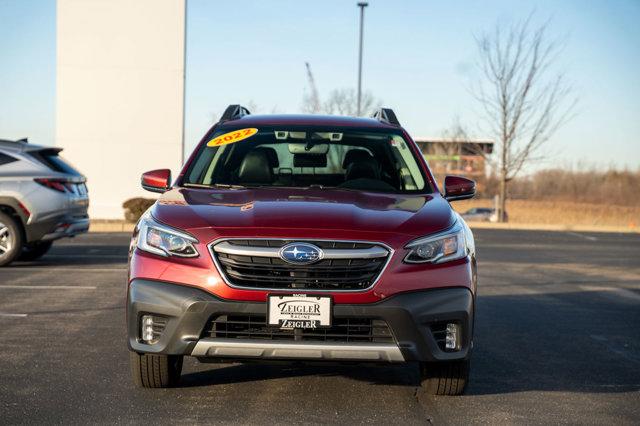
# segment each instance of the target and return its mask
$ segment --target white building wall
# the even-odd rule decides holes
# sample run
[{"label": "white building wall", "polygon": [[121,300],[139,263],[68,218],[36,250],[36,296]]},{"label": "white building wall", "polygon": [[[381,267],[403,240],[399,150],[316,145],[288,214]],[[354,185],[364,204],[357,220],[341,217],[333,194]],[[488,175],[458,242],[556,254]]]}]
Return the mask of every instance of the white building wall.
[{"label": "white building wall", "polygon": [[158,168],[170,168],[174,174],[178,171],[182,160],[185,27],[185,0],[57,0],[57,63],[56,144],[64,149],[63,155],[87,176],[91,200],[90,213],[92,218],[123,218],[122,202],[135,196],[153,196],[140,188],[140,175],[145,171]]}]

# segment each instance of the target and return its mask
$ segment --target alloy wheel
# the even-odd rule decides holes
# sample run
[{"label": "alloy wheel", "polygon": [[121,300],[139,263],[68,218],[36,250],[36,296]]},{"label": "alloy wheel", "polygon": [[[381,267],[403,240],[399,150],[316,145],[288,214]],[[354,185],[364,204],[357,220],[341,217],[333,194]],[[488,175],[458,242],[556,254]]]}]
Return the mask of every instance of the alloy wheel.
[{"label": "alloy wheel", "polygon": [[0,257],[2,257],[11,251],[13,247],[13,238],[11,234],[10,229],[6,224],[0,222]]}]

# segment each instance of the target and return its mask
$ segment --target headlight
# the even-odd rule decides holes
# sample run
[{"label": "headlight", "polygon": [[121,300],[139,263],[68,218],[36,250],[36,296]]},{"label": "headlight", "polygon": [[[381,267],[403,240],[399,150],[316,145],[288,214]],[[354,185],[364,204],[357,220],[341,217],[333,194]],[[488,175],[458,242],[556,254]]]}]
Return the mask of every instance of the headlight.
[{"label": "headlight", "polygon": [[465,257],[468,253],[465,241],[465,234],[463,226],[458,221],[453,227],[446,231],[435,235],[422,238],[415,240],[404,247],[411,250],[404,260],[407,263],[441,263],[458,259]]},{"label": "headlight", "polygon": [[162,256],[195,257],[199,255],[193,243],[198,243],[197,239],[190,235],[156,222],[148,211],[140,220],[138,225],[139,229],[139,233],[137,239],[137,247],[141,250]]}]

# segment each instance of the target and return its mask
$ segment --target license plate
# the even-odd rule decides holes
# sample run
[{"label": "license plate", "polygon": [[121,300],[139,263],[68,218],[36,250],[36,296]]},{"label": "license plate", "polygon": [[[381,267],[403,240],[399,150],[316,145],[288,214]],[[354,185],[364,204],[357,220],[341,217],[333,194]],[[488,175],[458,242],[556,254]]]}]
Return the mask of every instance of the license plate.
[{"label": "license plate", "polygon": [[283,329],[311,329],[331,326],[331,317],[332,299],[328,297],[304,295],[305,294],[296,294],[292,295],[274,295],[268,297],[268,324],[271,326],[277,326]]}]

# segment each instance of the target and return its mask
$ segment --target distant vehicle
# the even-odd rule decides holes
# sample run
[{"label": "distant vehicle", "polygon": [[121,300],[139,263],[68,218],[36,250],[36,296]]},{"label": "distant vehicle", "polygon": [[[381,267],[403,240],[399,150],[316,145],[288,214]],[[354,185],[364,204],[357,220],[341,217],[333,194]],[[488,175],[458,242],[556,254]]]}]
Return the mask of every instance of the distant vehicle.
[{"label": "distant vehicle", "polygon": [[[490,208],[472,208],[461,214],[462,217],[467,221],[495,222],[498,222],[498,218],[496,209]],[[508,214],[505,213],[505,221],[508,221]]]},{"label": "distant vehicle", "polygon": [[179,382],[184,355],[194,357],[203,362],[274,361],[297,363],[303,361],[406,363],[419,364],[422,385],[430,394],[460,395],[468,382],[472,346],[477,272],[473,235],[463,219],[452,208],[449,202],[473,197],[476,183],[460,176],[446,176],[442,194],[418,149],[391,109],[380,109],[373,118],[302,115],[250,115],[246,108],[232,104],[201,141],[175,182],[167,169],[149,171],[142,176],[142,188],[163,194],[138,222],[130,246],[127,307],[128,340],[134,382],[146,388],[170,387]]},{"label": "distant vehicle", "polygon": [[491,208],[472,208],[461,214],[463,218],[467,221],[491,221],[491,217],[495,215],[495,209]]},{"label": "distant vehicle", "polygon": [[71,237],[88,231],[89,221],[87,212],[89,201],[85,177],[58,155],[63,149],[30,144],[25,139],[17,141],[0,140],[0,266],[5,266],[17,259],[24,260],[35,260],[44,255],[50,248],[54,240],[65,237]]}]

